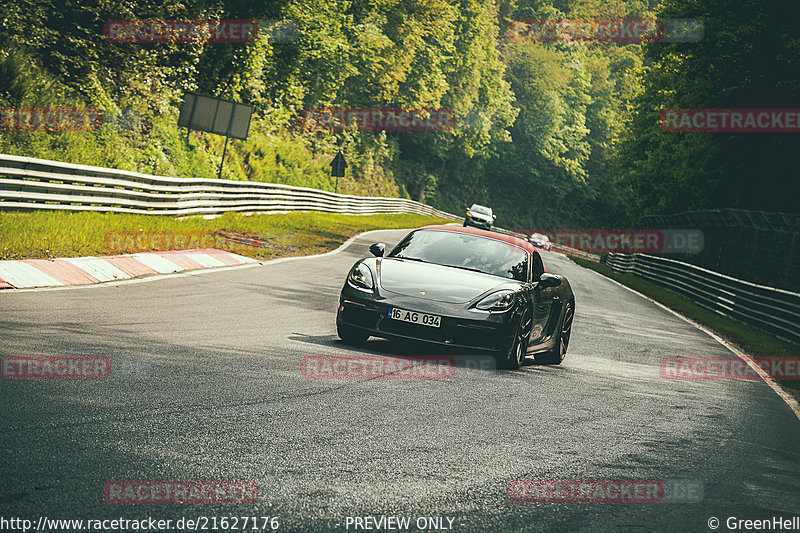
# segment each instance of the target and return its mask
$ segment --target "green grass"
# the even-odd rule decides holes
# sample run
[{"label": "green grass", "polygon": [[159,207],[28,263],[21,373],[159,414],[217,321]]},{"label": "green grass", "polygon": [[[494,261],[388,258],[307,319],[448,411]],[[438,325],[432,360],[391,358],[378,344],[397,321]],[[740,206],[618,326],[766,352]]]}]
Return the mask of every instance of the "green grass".
[{"label": "green grass", "polygon": [[[176,218],[160,216],[81,212],[71,213],[47,211],[31,212],[0,212],[0,260],[111,255],[119,253],[192,248],[197,247],[214,247],[214,233],[221,231],[256,234],[261,241],[258,247],[227,246],[231,251],[259,259],[264,259],[320,253],[334,249],[349,237],[367,230],[412,228],[428,224],[451,222],[438,218],[411,214],[346,215],[310,212],[300,212],[284,214],[260,214],[248,216],[232,213],[208,220],[201,217]],[[137,242],[138,234],[146,237]],[[210,240],[202,241],[208,235]]]},{"label": "green grass", "polygon": [[[631,274],[619,273],[614,271],[605,264],[597,263],[575,256],[569,256],[576,264],[600,273],[653,299],[712,330],[750,355],[758,357],[777,357],[800,356],[800,345],[779,339],[770,333],[732,318],[720,315],[696,304],[686,297]],[[800,391],[800,382],[783,380],[781,384],[794,390],[796,395]]]}]

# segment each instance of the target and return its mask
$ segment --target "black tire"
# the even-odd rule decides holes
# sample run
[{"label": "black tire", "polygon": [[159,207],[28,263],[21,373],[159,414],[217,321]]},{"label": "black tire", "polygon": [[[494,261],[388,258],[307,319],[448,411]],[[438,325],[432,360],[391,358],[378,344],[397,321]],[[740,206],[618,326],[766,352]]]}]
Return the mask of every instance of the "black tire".
[{"label": "black tire", "polygon": [[551,350],[535,355],[536,362],[540,364],[551,365],[558,365],[564,360],[567,350],[571,335],[571,329],[574,316],[574,307],[572,302],[568,302],[565,307],[564,314],[558,330],[555,346]]},{"label": "black tire", "polygon": [[337,333],[341,340],[346,343],[352,345],[359,345],[365,343],[369,337],[369,333],[360,329],[341,323],[337,323]]},{"label": "black tire", "polygon": [[513,342],[509,349],[497,358],[497,362],[498,368],[513,370],[518,369],[523,363],[526,357],[526,352],[530,333],[529,329],[530,323],[526,313],[517,325],[516,331]]}]

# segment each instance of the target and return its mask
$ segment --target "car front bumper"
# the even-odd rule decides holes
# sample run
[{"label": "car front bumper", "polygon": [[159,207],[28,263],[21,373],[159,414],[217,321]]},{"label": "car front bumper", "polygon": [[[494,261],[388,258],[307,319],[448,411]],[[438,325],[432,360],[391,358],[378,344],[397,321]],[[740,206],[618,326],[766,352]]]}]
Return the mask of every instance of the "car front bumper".
[{"label": "car front bumper", "polygon": [[481,220],[467,217],[463,223],[468,226],[472,226],[481,229],[490,230],[492,226],[491,222]]},{"label": "car front bumper", "polygon": [[[337,315],[337,323],[359,328],[376,337],[406,339],[471,350],[494,352],[502,352],[508,350],[516,333],[513,309],[502,313],[491,313],[454,309],[446,304],[426,301],[424,306],[420,306],[420,300],[401,296],[395,298],[379,300],[360,296],[356,290],[346,286],[341,295]],[[414,324],[388,318],[390,307],[441,316],[441,326],[437,328],[418,324]]]}]

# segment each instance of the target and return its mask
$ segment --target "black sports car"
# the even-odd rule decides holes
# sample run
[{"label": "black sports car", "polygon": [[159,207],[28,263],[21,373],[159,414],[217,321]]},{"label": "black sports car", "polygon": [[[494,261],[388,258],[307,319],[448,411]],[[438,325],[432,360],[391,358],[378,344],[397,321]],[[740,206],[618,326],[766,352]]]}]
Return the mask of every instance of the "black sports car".
[{"label": "black sports car", "polygon": [[350,270],[341,293],[337,316],[337,331],[342,340],[352,344],[363,343],[370,336],[412,339],[449,346],[492,352],[503,368],[518,368],[527,355],[533,355],[538,363],[559,364],[563,360],[569,343],[575,307],[575,298],[566,277],[546,273],[539,253],[530,243],[517,238],[478,229],[447,225],[421,227],[411,232],[384,257],[385,244],[375,243],[369,249],[376,257],[359,260]]}]

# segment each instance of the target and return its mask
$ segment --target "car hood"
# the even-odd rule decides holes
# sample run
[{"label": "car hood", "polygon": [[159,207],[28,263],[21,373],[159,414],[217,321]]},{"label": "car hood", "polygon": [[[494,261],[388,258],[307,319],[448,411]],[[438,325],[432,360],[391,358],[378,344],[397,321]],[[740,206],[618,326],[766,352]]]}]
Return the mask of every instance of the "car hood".
[{"label": "car hood", "polygon": [[417,298],[449,303],[466,303],[493,289],[518,287],[520,283],[486,274],[433,264],[390,258],[385,258],[379,261],[379,283],[382,289],[394,293]]}]

